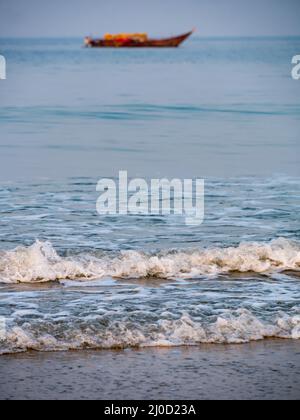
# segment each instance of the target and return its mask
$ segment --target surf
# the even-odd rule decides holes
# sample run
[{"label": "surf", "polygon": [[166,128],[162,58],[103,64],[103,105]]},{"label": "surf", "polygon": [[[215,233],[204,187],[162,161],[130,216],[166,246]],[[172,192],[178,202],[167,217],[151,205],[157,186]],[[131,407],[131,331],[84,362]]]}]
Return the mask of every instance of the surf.
[{"label": "surf", "polygon": [[105,278],[122,279],[137,279],[150,277],[164,279],[193,279],[205,276],[214,278],[221,275],[230,275],[234,273],[255,273],[268,276],[287,271],[300,272],[300,242],[279,238],[267,243],[251,242],[242,243],[235,247],[202,248],[185,250],[171,250],[149,253],[138,251],[125,251],[118,253],[100,252],[81,253],[71,256],[62,256],[56,251],[51,243],[38,241],[27,247],[22,246],[12,250],[0,252],[0,283],[10,284],[25,283],[40,283],[67,280],[97,280]]}]

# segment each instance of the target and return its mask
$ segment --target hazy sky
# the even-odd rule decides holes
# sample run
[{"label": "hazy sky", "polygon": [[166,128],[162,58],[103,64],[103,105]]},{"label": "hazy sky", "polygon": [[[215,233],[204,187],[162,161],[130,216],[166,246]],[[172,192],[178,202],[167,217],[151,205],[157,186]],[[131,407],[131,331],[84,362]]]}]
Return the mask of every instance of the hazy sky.
[{"label": "hazy sky", "polygon": [[300,35],[300,0],[0,0],[0,36],[83,36],[89,34],[98,35],[108,31],[145,31],[155,34],[165,34],[181,32],[196,26],[199,31],[199,35],[207,36],[279,35]]}]

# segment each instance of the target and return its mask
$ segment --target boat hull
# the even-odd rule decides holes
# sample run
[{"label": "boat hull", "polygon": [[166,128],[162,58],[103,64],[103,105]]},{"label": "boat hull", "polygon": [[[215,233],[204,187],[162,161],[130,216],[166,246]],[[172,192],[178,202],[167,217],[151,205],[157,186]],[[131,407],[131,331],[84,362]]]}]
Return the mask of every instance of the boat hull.
[{"label": "boat hull", "polygon": [[149,39],[145,41],[140,41],[130,40],[122,41],[99,39],[95,39],[87,38],[85,42],[85,47],[96,48],[176,48],[180,46],[186,39],[190,37],[193,32],[192,31],[180,36],[167,38],[163,39]]}]

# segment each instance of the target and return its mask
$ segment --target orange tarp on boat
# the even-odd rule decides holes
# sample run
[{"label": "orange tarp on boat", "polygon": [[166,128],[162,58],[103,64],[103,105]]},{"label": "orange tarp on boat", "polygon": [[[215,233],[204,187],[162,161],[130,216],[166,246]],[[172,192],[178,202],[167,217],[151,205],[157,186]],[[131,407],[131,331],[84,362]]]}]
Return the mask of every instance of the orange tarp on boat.
[{"label": "orange tarp on boat", "polygon": [[117,34],[105,34],[104,39],[107,41],[126,42],[128,41],[145,42],[148,40],[148,35],[145,33],[121,33]]}]

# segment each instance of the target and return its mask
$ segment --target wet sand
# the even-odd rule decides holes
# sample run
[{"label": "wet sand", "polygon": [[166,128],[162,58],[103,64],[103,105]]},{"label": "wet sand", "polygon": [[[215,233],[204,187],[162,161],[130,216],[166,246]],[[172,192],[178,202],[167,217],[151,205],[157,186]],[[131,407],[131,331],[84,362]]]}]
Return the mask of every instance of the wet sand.
[{"label": "wet sand", "polygon": [[202,345],[198,347],[112,351],[90,351],[55,353],[32,353],[4,356],[0,357],[0,370],[1,374],[0,399],[117,399],[231,399],[300,399],[300,341],[275,341],[259,342],[243,345]]}]

